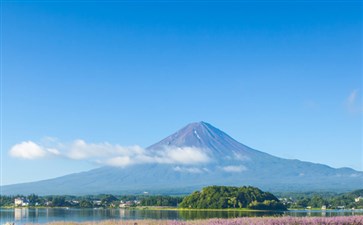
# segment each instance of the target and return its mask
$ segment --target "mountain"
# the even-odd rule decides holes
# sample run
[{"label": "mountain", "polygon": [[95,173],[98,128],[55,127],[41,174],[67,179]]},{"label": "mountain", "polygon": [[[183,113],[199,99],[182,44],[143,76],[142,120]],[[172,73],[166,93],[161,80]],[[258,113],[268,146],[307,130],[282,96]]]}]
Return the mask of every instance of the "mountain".
[{"label": "mountain", "polygon": [[349,168],[342,168],[336,169],[325,165],[276,157],[260,151],[255,150],[238,142],[222,131],[205,122],[192,123],[157,143],[145,149],[148,160],[141,163],[135,163],[122,168],[105,166],[85,172],[72,174],[52,179],[35,182],[3,186],[2,193],[7,195],[12,194],[26,194],[35,193],[40,195],[61,194],[68,194],[79,195],[104,193],[121,194],[139,194],[146,192],[153,194],[186,194],[210,185],[223,185],[238,186],[249,185],[256,186],[266,191],[348,191],[363,188],[363,173]]}]

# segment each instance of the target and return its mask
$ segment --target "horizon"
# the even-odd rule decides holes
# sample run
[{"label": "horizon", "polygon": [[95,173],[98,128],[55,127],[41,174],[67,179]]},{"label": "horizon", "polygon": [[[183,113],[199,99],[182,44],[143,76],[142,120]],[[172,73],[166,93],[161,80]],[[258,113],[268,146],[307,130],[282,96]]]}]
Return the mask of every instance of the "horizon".
[{"label": "horizon", "polygon": [[134,152],[141,151],[194,121],[206,121],[242,144],[277,157],[323,164],[335,168],[349,167],[363,172],[363,75],[363,23],[362,19],[363,3],[359,1],[340,2],[332,1],[277,1],[188,2],[178,1],[123,1],[101,2],[37,1],[33,2],[3,1],[1,8],[1,186],[42,180],[93,169],[104,165],[105,156],[96,151],[112,154],[115,149]]}]

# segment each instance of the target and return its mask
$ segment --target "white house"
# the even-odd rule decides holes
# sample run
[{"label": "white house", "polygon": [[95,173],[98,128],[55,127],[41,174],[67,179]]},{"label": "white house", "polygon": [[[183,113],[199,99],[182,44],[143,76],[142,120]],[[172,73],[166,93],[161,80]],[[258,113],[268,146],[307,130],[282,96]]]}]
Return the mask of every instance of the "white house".
[{"label": "white house", "polygon": [[134,200],[134,202],[130,201],[126,201],[126,202],[121,201],[119,205],[120,208],[124,208],[132,206],[135,202]]},{"label": "white house", "polygon": [[94,200],[93,203],[95,206],[100,206],[102,202],[101,200]]},{"label": "white house", "polygon": [[16,198],[15,197],[14,202],[15,207],[23,206],[27,206],[29,205],[29,201],[27,199],[21,198]]},{"label": "white house", "polygon": [[363,199],[363,197],[359,196],[360,197],[355,198],[355,202],[358,202]]},{"label": "white house", "polygon": [[17,206],[22,206],[23,202],[24,201],[20,198],[15,198],[14,200],[14,204],[17,208]]}]

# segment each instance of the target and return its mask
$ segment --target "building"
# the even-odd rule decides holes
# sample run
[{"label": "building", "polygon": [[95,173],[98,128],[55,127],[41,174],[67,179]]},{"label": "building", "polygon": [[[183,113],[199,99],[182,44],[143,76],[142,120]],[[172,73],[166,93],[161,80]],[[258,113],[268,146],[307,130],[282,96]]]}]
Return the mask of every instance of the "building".
[{"label": "building", "polygon": [[20,198],[16,198],[15,197],[14,202],[15,207],[22,206],[23,202],[24,201]]},{"label": "building", "polygon": [[120,208],[124,208],[133,206],[135,203],[136,205],[135,201],[129,201],[123,202],[122,200],[119,205]]},{"label": "building", "polygon": [[29,206],[29,201],[27,199],[23,198],[16,198],[15,197],[14,202],[15,207],[20,207]]},{"label": "building", "polygon": [[359,196],[360,197],[355,198],[355,202],[358,202],[363,199],[363,197]]},{"label": "building", "polygon": [[94,200],[93,203],[94,206],[101,206],[102,202],[101,200]]}]

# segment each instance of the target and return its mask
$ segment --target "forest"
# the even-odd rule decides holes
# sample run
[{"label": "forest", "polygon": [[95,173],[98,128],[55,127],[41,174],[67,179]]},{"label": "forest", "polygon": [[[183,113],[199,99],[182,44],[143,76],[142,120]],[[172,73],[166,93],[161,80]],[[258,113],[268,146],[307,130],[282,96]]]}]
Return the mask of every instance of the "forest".
[{"label": "forest", "polygon": [[363,189],[354,191],[345,193],[338,193],[340,194],[329,192],[315,192],[293,193],[280,193],[276,194],[279,198],[287,207],[292,209],[311,208],[320,208],[325,205],[327,209],[363,209]]},{"label": "forest", "polygon": [[240,209],[245,208],[259,210],[286,210],[287,208],[272,194],[268,192],[264,192],[259,189],[255,187],[248,186],[238,187],[216,186],[211,186],[203,188],[201,191],[195,191],[190,195],[185,197],[178,207],[184,208],[211,209],[240,208]]}]

